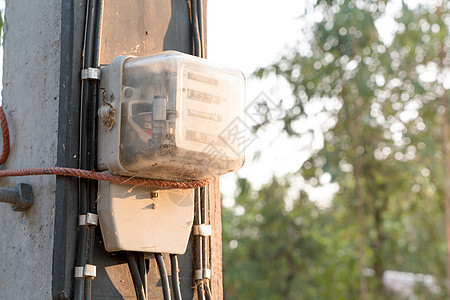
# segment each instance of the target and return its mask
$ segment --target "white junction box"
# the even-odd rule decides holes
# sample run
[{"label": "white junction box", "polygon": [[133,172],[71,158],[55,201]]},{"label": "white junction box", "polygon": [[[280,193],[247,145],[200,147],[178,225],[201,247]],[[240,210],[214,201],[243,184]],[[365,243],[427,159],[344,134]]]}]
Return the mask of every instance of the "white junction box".
[{"label": "white junction box", "polygon": [[97,205],[103,239],[107,252],[124,250],[131,251],[165,253],[181,254],[185,252],[192,227],[194,208],[193,190],[181,190],[177,189],[167,190],[160,190],[152,197],[153,188],[141,187],[135,187],[128,185],[105,182],[98,182],[99,197]]},{"label": "white junction box", "polygon": [[204,59],[173,51],[167,51],[159,54],[143,57],[121,56],[114,58],[110,65],[102,68],[101,75],[102,98],[99,113],[99,142],[98,165],[99,170],[109,170],[112,174],[182,181],[204,179],[238,170],[244,164],[245,130],[245,78],[240,71],[212,66]]}]

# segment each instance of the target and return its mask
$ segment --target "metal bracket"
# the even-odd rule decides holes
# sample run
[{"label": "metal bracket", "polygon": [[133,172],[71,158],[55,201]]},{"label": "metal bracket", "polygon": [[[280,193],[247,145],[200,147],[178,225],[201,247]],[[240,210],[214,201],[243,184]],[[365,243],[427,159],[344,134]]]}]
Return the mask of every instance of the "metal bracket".
[{"label": "metal bracket", "polygon": [[100,69],[96,68],[89,68],[81,70],[81,80],[100,80],[101,78],[101,73]]},{"label": "metal bracket", "polygon": [[205,236],[211,236],[212,234],[212,230],[211,225],[203,224],[199,225],[194,225],[193,230],[193,234],[196,235],[207,237]]},{"label": "metal bracket", "polygon": [[77,278],[91,278],[96,277],[96,267],[95,265],[87,264],[84,267],[82,266],[75,267],[75,272],[74,277]]},{"label": "metal bracket", "polygon": [[79,215],[79,226],[97,226],[98,224],[98,214],[88,213],[85,215]]}]

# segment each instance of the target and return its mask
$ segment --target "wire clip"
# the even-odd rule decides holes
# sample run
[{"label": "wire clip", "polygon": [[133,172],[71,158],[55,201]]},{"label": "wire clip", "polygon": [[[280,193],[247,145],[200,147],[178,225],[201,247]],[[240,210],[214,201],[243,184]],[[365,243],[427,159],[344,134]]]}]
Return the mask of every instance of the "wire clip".
[{"label": "wire clip", "polygon": [[96,267],[95,265],[87,264],[84,267],[82,266],[75,267],[75,278],[92,278],[96,277]]},{"label": "wire clip", "polygon": [[203,278],[207,279],[211,279],[211,269],[207,268],[206,267],[203,271]]},{"label": "wire clip", "polygon": [[203,270],[199,269],[200,270],[195,270],[194,275],[194,280],[202,280],[203,278]]},{"label": "wire clip", "polygon": [[98,224],[98,214],[88,213],[85,215],[79,215],[79,226],[97,226]]},{"label": "wire clip", "polygon": [[96,265],[86,264],[84,268],[83,275],[85,277],[96,277]]},{"label": "wire clip", "polygon": [[85,69],[82,69],[81,72],[81,80],[100,80],[101,78],[101,72],[99,68],[89,68]]},{"label": "wire clip", "polygon": [[211,279],[211,269],[207,268],[203,269],[201,269],[195,270],[194,277],[195,277],[194,280]]},{"label": "wire clip", "polygon": [[74,277],[77,278],[83,278],[83,273],[84,267],[78,267],[80,266],[76,267],[75,268],[75,272]]},{"label": "wire clip", "polygon": [[212,234],[212,229],[211,225],[203,224],[199,225],[194,225],[193,232],[194,235],[204,236],[204,237],[213,235]]}]

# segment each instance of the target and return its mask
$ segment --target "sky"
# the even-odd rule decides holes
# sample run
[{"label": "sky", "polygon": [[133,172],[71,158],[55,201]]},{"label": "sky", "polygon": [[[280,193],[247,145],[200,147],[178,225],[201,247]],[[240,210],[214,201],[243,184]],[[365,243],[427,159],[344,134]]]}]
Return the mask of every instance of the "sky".
[{"label": "sky", "polygon": [[[209,61],[241,70],[247,78],[247,105],[264,92],[275,104],[281,99],[292,100],[289,87],[286,82],[272,78],[261,81],[251,78],[252,72],[259,67],[267,66],[274,62],[288,49],[296,46],[300,36],[301,25],[299,17],[304,11],[304,1],[280,0],[276,2],[267,0],[208,0],[207,31],[207,53]],[[256,188],[269,181],[272,176],[280,177],[288,173],[297,171],[308,157],[307,153],[301,151],[301,143],[299,139],[288,138],[285,134],[281,134],[281,124],[271,124],[262,132],[258,132],[257,137],[249,136],[253,142],[246,148],[246,162],[240,171],[221,176],[220,181],[221,192],[224,196],[224,205],[231,205],[236,188],[235,181],[238,176],[248,178]],[[257,151],[261,151],[260,158],[254,162],[253,157]],[[247,118],[248,125],[253,124]]]}]

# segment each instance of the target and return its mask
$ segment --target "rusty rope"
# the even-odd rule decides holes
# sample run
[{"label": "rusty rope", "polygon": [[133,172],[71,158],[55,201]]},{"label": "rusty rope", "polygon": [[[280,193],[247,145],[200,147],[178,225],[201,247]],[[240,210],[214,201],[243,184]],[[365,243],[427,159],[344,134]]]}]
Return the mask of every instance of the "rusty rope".
[{"label": "rusty rope", "polygon": [[[0,177],[26,176],[33,175],[50,175],[71,176],[109,182],[114,183],[148,187],[179,189],[189,189],[198,188],[207,185],[211,179],[183,182],[174,181],[129,177],[112,175],[99,172],[70,168],[56,167],[44,167],[42,168],[33,168],[9,170],[0,170]],[[3,149],[0,158],[0,164],[3,164],[6,160],[9,154],[10,149],[9,130],[5,114],[3,108],[0,106],[0,123],[2,131],[3,143]]]},{"label": "rusty rope", "polygon": [[0,107],[0,123],[2,132],[3,144],[3,148],[2,153],[0,157],[0,165],[5,163],[5,162],[9,155],[10,149],[10,142],[8,125],[7,121],[6,116],[2,107]]}]

